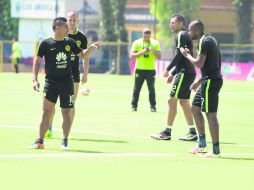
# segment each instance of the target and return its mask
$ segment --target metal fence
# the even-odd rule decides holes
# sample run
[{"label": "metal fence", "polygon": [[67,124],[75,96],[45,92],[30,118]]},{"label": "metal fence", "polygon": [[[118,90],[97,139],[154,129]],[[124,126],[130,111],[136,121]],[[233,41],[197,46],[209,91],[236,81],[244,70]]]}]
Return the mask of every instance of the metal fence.
[{"label": "metal fence", "polygon": [[[90,72],[97,73],[125,74],[129,74],[129,58],[128,54],[129,48],[129,44],[124,42],[103,42],[103,46],[100,50],[94,51],[90,58]],[[31,72],[33,62],[33,58],[37,51],[38,46],[39,42],[20,42],[22,50],[22,58],[19,65],[21,72]],[[4,72],[8,72],[12,71],[11,61],[12,41],[0,41],[0,71]],[[80,61],[80,66],[81,70],[83,69]]]},{"label": "metal fence", "polygon": [[[90,58],[90,73],[99,73],[122,74],[130,74],[130,64],[129,55],[130,44],[122,42],[104,42],[102,47],[103,48],[99,50],[94,52]],[[254,62],[254,44],[222,44],[220,45],[222,56],[222,61],[227,62]],[[32,68],[33,61],[33,57],[37,50],[38,42],[20,42],[22,49],[22,58],[20,62],[20,72],[31,72]],[[12,71],[11,60],[11,53],[12,41],[0,41],[0,71],[8,72]],[[171,59],[172,51],[166,49],[162,49],[163,55],[164,53],[163,59],[166,61]],[[81,68],[82,71],[82,65]]]}]

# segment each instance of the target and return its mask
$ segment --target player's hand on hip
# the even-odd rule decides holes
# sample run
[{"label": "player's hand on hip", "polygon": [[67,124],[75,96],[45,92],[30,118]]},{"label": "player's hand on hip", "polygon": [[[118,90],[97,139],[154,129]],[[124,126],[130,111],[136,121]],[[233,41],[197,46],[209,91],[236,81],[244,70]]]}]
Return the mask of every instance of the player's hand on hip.
[{"label": "player's hand on hip", "polygon": [[81,81],[82,83],[83,84],[87,82],[87,76],[88,75],[84,74],[83,73]]},{"label": "player's hand on hip", "polygon": [[40,84],[38,81],[33,81],[33,89],[38,92],[39,92]]}]

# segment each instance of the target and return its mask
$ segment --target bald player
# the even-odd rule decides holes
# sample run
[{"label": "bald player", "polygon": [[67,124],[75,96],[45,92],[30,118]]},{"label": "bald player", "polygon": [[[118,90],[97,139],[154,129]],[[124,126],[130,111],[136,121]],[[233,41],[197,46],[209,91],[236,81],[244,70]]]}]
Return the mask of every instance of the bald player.
[{"label": "bald player", "polygon": [[192,106],[192,111],[198,132],[199,136],[199,141],[198,145],[189,152],[195,154],[198,153],[202,153],[206,152],[206,147],[205,122],[202,113],[203,112],[205,113],[207,118],[213,145],[213,150],[205,154],[204,153],[204,157],[216,157],[220,156],[219,135],[219,123],[217,117],[217,112],[219,100],[219,93],[223,83],[221,72],[221,56],[219,46],[217,40],[213,37],[204,33],[204,25],[200,20],[196,20],[191,22],[189,26],[189,34],[193,40],[198,40],[198,51],[196,59],[190,54],[188,49],[184,48],[180,48],[181,53],[195,66],[201,69],[202,78],[192,84],[191,89],[194,90],[198,89],[193,101]]}]

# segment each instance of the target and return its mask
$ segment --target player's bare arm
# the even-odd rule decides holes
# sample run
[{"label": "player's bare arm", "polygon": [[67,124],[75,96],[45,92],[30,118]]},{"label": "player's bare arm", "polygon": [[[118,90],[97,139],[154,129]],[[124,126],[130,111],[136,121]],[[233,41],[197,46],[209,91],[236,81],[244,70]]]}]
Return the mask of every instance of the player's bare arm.
[{"label": "player's bare arm", "polygon": [[180,48],[180,51],[184,57],[185,57],[195,66],[199,68],[202,68],[204,65],[206,59],[206,55],[200,54],[197,55],[197,58],[192,57],[187,48],[183,49],[185,48]]},{"label": "player's bare arm", "polygon": [[83,63],[84,73],[83,73],[81,81],[82,83],[83,84],[87,82],[87,78],[89,70],[89,58],[87,58],[83,60]]},{"label": "player's bare arm", "polygon": [[38,81],[38,74],[40,66],[40,65],[42,58],[40,56],[36,56],[34,61],[33,68],[33,88],[35,91],[39,91],[40,85],[40,83]]},{"label": "player's bare arm", "polygon": [[163,76],[164,78],[165,76],[165,78],[170,76],[170,74],[173,80],[174,77],[173,72],[176,70],[176,66],[172,67],[169,71],[167,70],[164,71]]}]

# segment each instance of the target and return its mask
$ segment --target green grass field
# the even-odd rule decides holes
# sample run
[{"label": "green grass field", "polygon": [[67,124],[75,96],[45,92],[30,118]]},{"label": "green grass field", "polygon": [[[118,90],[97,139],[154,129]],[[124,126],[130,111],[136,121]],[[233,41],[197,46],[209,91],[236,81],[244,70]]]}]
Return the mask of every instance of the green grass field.
[{"label": "green grass field", "polygon": [[[46,150],[32,150],[27,148],[37,137],[42,107],[42,92],[38,93],[32,91],[32,78],[31,74],[0,73],[0,176],[0,190],[24,189],[28,190],[33,189],[87,189],[95,190],[100,189],[111,190],[126,189],[130,190],[161,189],[186,189],[190,190],[209,189],[254,190],[254,82],[235,82],[225,81],[221,94],[219,110],[220,132],[222,158],[206,159],[187,154],[188,150],[193,147],[196,143],[178,142],[178,137],[186,133],[187,129],[182,111],[180,108],[174,124],[172,141],[158,141],[151,139],[149,135],[161,131],[165,126],[167,111],[167,100],[170,88],[161,77],[156,82],[158,113],[151,113],[149,108],[147,88],[144,84],[137,113],[130,112],[130,106],[133,78],[129,76],[89,75],[88,85],[92,92],[87,96],[79,95],[76,104],[77,113],[71,134],[76,140],[70,140],[70,151],[64,151],[60,150],[61,134],[61,116],[58,102],[54,126],[54,135],[52,139],[46,139],[45,144]],[[208,127],[206,127],[209,143],[210,139]],[[43,83],[44,79],[41,75],[39,82]]]}]

